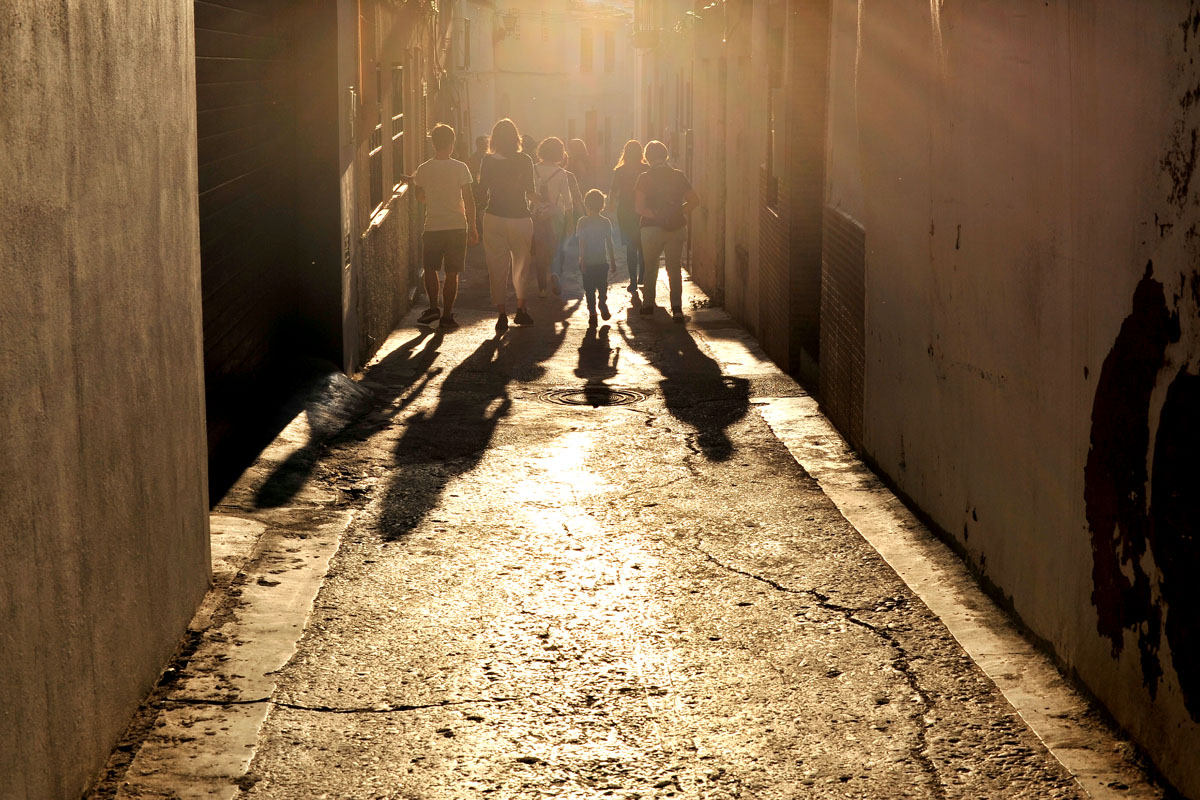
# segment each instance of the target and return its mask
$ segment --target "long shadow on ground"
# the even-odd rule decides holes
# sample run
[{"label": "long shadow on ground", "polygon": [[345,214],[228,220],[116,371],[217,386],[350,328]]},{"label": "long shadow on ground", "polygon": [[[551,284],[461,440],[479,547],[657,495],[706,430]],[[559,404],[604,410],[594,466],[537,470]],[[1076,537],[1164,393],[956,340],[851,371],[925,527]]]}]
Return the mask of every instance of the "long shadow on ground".
[{"label": "long shadow on ground", "polygon": [[[277,508],[290,503],[309,481],[327,452],[332,448],[363,440],[388,424],[421,394],[438,371],[429,369],[438,356],[443,337],[442,332],[424,329],[390,353],[370,370],[366,379],[361,384],[350,384],[358,389],[358,394],[347,397],[349,391],[321,392],[304,407],[310,430],[309,441],[292,453],[274,469],[255,494],[254,503],[257,508]],[[384,416],[365,421],[371,411],[391,406]],[[391,405],[407,392],[402,403]]]},{"label": "long shadow on ground", "polygon": [[626,344],[643,355],[662,376],[659,386],[667,409],[671,415],[695,430],[694,445],[706,458],[715,461],[728,460],[736,449],[727,432],[729,427],[745,416],[749,408],[749,382],[745,379],[725,375],[716,361],[704,353],[684,326],[668,322],[660,311],[651,319],[643,318],[631,307],[620,332]]},{"label": "long shadow on ground", "polygon": [[555,330],[552,334],[542,326],[512,330],[506,335],[483,341],[476,350],[449,372],[439,388],[437,405],[430,412],[410,418],[394,450],[394,464],[378,516],[382,538],[393,541],[412,531],[427,514],[438,505],[448,482],[476,467],[492,441],[497,426],[511,408],[510,383],[536,381],[546,373],[543,364],[554,356],[565,340],[569,325],[564,322],[578,306],[578,302],[554,315]]}]

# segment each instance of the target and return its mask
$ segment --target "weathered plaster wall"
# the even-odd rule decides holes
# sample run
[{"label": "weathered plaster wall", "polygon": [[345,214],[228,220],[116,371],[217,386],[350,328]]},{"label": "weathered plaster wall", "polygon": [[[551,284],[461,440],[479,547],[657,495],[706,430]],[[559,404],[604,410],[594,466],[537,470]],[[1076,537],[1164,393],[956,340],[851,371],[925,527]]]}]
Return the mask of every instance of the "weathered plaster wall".
[{"label": "weathered plaster wall", "polygon": [[[760,121],[767,118],[766,18],[761,3],[756,0],[738,0],[731,2],[722,23],[727,23],[724,31],[727,77],[726,106],[724,195],[720,196],[717,181],[707,181],[696,187],[704,207],[724,203],[724,299],[726,309],[752,331],[760,334],[762,329],[759,299],[761,295],[759,210],[760,200],[759,172],[766,159],[766,136]],[[697,123],[697,140],[709,137],[715,132]],[[712,88],[696,83],[697,91],[708,91]]]},{"label": "weathered plaster wall", "polygon": [[172,652],[208,584],[209,567],[202,375],[192,10],[190,0],[53,4],[26,0],[0,2],[0,286],[0,525],[3,547],[0,576],[0,795],[16,798],[78,798]]},{"label": "weathered plaster wall", "polygon": [[1193,477],[1200,427],[1200,273],[1200,205],[1193,176],[1197,155],[1200,13],[1193,2],[1041,2],[893,4],[834,1],[828,202],[864,223],[866,242],[866,365],[864,438],[868,454],[964,551],[981,572],[1114,713],[1184,793],[1200,797],[1200,591],[1192,574],[1200,559],[1200,496]]}]

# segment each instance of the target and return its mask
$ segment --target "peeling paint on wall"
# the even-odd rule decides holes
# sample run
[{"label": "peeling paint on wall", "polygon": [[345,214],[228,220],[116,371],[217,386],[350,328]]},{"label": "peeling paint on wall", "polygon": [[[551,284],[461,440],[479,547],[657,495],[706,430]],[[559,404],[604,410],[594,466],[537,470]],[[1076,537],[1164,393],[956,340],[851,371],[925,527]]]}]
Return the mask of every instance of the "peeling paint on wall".
[{"label": "peeling paint on wall", "polygon": [[1200,441],[1200,421],[1195,413],[1200,399],[1200,378],[1181,369],[1167,392],[1155,440],[1153,471],[1148,471],[1153,393],[1167,358],[1167,347],[1180,339],[1179,313],[1169,310],[1163,284],[1153,278],[1149,263],[1134,293],[1132,312],[1127,316],[1101,369],[1092,408],[1090,448],[1085,468],[1085,504],[1094,560],[1092,601],[1098,613],[1098,631],[1111,642],[1114,658],[1124,650],[1127,630],[1136,636],[1145,687],[1154,698],[1163,672],[1160,654],[1164,632],[1190,715],[1200,722],[1200,649],[1195,634],[1200,632],[1200,595],[1190,571],[1200,558],[1200,539],[1197,534],[1200,499],[1189,479],[1191,462]]},{"label": "peeling paint on wall", "polygon": [[1197,589],[1194,571],[1200,563],[1200,489],[1197,485],[1194,463],[1200,444],[1200,377],[1181,368],[1169,388],[1161,414],[1156,438],[1152,474],[1149,539],[1161,574],[1160,587],[1165,613],[1164,629],[1187,710],[1194,720],[1200,721],[1200,593]]}]

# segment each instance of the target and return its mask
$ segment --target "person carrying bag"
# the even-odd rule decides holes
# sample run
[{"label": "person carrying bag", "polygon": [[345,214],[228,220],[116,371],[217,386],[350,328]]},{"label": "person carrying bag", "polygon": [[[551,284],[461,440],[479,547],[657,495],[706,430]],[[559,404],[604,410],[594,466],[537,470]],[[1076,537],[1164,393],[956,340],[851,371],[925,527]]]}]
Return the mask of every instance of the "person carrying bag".
[{"label": "person carrying bag", "polygon": [[568,175],[559,164],[563,156],[563,143],[556,137],[548,137],[539,144],[537,152],[539,160],[535,167],[536,195],[532,212],[534,230],[532,260],[540,296],[545,296],[547,286],[551,286],[556,296],[561,292],[557,274],[552,276],[551,272],[565,232],[571,203]]}]

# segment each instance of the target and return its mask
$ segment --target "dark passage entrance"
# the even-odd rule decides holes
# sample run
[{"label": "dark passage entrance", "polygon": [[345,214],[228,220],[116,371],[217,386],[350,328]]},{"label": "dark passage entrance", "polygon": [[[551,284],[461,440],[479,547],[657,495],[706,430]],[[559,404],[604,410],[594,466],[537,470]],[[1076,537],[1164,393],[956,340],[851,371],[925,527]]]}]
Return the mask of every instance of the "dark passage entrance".
[{"label": "dark passage entrance", "polygon": [[[311,182],[298,180],[297,120],[304,116],[296,89],[303,76],[297,72],[309,3],[286,3],[279,0],[196,0],[195,10],[199,207],[202,270],[203,326],[211,500],[215,503],[276,431],[278,409],[309,371],[296,368],[300,359],[325,359],[325,369],[334,369],[341,355],[335,327],[319,321],[339,318],[338,265],[311,258],[297,238],[297,211],[302,211]],[[306,98],[321,97],[318,86],[308,86]],[[336,149],[330,150],[334,168],[329,175],[336,182]],[[311,285],[325,282],[319,293]]]}]

